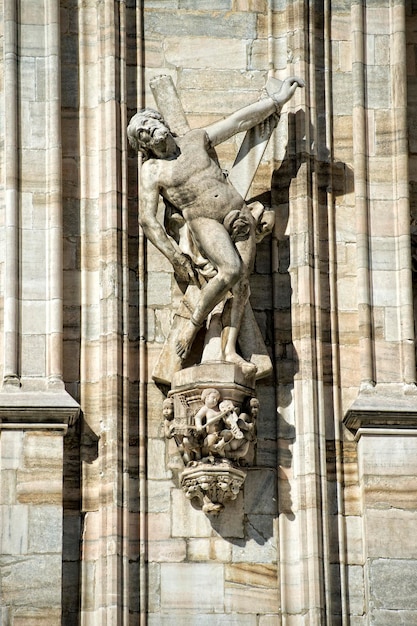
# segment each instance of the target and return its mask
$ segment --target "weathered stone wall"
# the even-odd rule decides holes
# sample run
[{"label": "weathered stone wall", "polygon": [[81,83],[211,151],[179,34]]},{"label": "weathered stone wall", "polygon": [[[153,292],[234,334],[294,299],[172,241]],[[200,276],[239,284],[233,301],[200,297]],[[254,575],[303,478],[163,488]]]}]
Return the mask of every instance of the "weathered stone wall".
[{"label": "weathered stone wall", "polygon": [[415,432],[397,432],[387,429],[384,433],[364,432],[359,442],[360,470],[360,478],[363,496],[363,527],[366,549],[366,592],[370,623],[384,624],[388,625],[403,622],[414,625],[417,621],[416,582],[416,570],[417,564],[413,530],[416,516],[415,507],[413,503],[415,490],[414,484],[415,468],[416,439]]},{"label": "weathered stone wall", "polygon": [[63,533],[62,512],[63,428],[39,426],[2,425],[0,434],[1,472],[1,554],[0,561],[2,624],[44,624],[50,626],[60,624],[62,601],[62,537]]},{"label": "weathered stone wall", "polygon": [[[409,208],[414,236],[417,205],[415,199],[415,26],[417,11],[413,3],[298,2],[255,0],[147,0],[143,2],[51,0],[17,2],[2,0],[3,96],[0,114],[4,137],[0,215],[1,372],[0,417],[8,426],[1,431],[2,584],[0,618],[3,624],[96,624],[107,623],[276,625],[416,623],[413,477],[415,450],[415,351]],[[213,522],[187,502],[177,480],[183,464],[172,440],[164,440],[162,401],[167,390],[154,384],[151,371],[168,333],[181,294],[168,261],[144,238],[136,220],[140,197],[137,156],[127,147],[125,128],[139,106],[155,106],[148,81],[157,74],[172,75],[191,127],[203,126],[258,98],[270,69],[279,79],[294,74],[307,83],[285,107],[250,193],[275,208],[276,222],[274,234],[259,245],[251,287],[251,302],[274,363],[274,373],[256,386],[261,406],[255,467],[248,471],[244,492]],[[237,137],[218,147],[221,166],[230,170],[240,141]],[[63,444],[51,425],[71,422]],[[50,429],[37,431],[33,424],[46,423]],[[26,579],[30,597],[31,607],[23,591]],[[83,411],[76,425],[77,403]]]}]

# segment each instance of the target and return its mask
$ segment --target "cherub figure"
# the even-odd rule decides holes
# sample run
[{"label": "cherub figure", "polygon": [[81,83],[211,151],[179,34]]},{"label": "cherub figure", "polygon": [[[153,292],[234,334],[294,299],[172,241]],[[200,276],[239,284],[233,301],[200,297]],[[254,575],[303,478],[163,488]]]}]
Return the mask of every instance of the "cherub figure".
[{"label": "cherub figure", "polygon": [[219,408],[221,412],[225,413],[223,420],[230,430],[234,438],[238,440],[243,438],[243,434],[240,429],[238,425],[239,417],[236,408],[231,400],[224,400],[219,404]]},{"label": "cherub figure", "polygon": [[259,399],[252,397],[249,402],[249,413],[243,412],[239,415],[238,420],[236,425],[239,429],[242,435],[242,438],[236,438],[228,442],[225,448],[225,453],[229,458],[240,461],[241,464],[243,459],[246,464],[251,461],[254,454],[254,444],[256,440],[256,420],[259,410]]},{"label": "cherub figure", "polygon": [[219,440],[219,436],[221,413],[218,405],[221,397],[219,391],[213,388],[209,388],[202,391],[201,398],[204,404],[195,415],[194,420],[197,433],[201,433],[205,436],[203,444],[203,453],[211,451],[214,446]]},{"label": "cherub figure", "polygon": [[204,404],[194,417],[196,432],[204,434],[204,439],[202,449],[203,455],[213,454],[218,454],[224,456],[222,452],[224,445],[224,438],[231,439],[233,436],[229,430],[224,431],[222,418],[226,416],[229,410],[222,412],[219,407],[219,403],[221,398],[219,391],[213,388],[207,388],[202,393],[201,398]]},{"label": "cherub figure", "polygon": [[297,87],[304,84],[301,79],[293,77],[285,80],[277,93],[262,99],[205,128],[190,130],[181,137],[174,136],[158,111],[146,108],[133,116],[128,127],[128,138],[132,147],[142,152],[144,161],[141,173],[141,200],[139,220],[146,236],[170,261],[178,277],[188,282],[198,282],[188,255],[184,254],[157,218],[158,201],[160,195],[183,216],[194,241],[204,258],[209,261],[215,272],[201,290],[195,309],[176,340],[176,353],[182,359],[186,359],[198,331],[214,307],[231,291],[233,295],[229,323],[223,330],[224,360],[240,365],[246,374],[256,371],[256,366],[244,360],[236,351],[236,344],[245,306],[249,296],[249,277],[253,267],[256,240],[255,221],[243,198],[227,180],[213,154],[213,148],[234,135],[256,126],[281,110],[282,105],[291,98]]},{"label": "cherub figure", "polygon": [[225,450],[229,450],[233,440],[239,442],[232,448],[234,449],[240,446],[244,441],[244,434],[239,427],[239,421],[238,410],[231,400],[224,400],[220,402],[221,396],[218,390],[210,388],[203,391],[201,398],[205,404],[197,413],[194,419],[197,433],[204,433],[203,454],[213,454],[223,457],[227,456]]},{"label": "cherub figure", "polygon": [[175,435],[173,433],[174,425],[174,404],[172,398],[167,398],[163,400],[162,412],[164,420],[164,433],[166,438],[171,438]]},{"label": "cherub figure", "polygon": [[200,447],[200,443],[191,431],[186,433],[187,434],[175,432],[174,413],[174,403],[172,398],[166,398],[163,402],[163,407],[162,411],[164,419],[164,433],[166,438],[174,438],[185,465],[194,460],[198,460],[201,458]]}]

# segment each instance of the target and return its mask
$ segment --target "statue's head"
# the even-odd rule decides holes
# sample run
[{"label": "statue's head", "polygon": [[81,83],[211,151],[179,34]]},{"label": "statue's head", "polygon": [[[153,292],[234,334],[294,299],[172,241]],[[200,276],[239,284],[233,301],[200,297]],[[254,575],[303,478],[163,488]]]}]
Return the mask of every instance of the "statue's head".
[{"label": "statue's head", "polygon": [[258,416],[260,405],[259,401],[256,397],[252,397],[249,404],[250,406],[251,415],[256,418]]},{"label": "statue's head", "polygon": [[159,112],[150,108],[145,108],[138,111],[130,120],[127,130],[127,134],[129,143],[134,150],[142,153],[144,161],[148,159],[152,156],[152,135],[156,128],[160,128],[162,124],[170,132],[171,132],[167,124]]},{"label": "statue's head", "polygon": [[174,406],[173,399],[171,398],[166,398],[163,402],[163,410],[162,408],[163,417],[167,419],[172,419],[174,415]]},{"label": "statue's head", "polygon": [[201,398],[204,403],[213,407],[216,406],[219,401],[221,397],[220,393],[217,389],[211,388],[205,388],[201,394]]},{"label": "statue's head", "polygon": [[220,402],[219,407],[220,411],[234,411],[235,408],[233,402],[230,400],[227,399]]}]

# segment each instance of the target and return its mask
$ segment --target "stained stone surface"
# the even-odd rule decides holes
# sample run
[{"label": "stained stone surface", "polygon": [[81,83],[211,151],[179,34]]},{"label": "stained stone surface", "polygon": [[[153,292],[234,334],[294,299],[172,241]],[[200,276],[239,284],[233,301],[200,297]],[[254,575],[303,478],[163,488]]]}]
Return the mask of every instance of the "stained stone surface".
[{"label": "stained stone surface", "polygon": [[[63,433],[51,430],[37,430],[32,430],[17,428],[12,430],[0,429],[0,457],[1,479],[0,490],[2,501],[0,508],[0,563],[1,597],[12,623],[35,623],[46,623],[51,626],[60,624],[62,596],[62,553],[63,531],[62,500]],[[4,624],[11,623],[5,619]]]},{"label": "stained stone surface", "polygon": [[[371,562],[370,581],[371,600],[373,607],[373,612],[376,616],[382,608],[387,611],[400,610],[406,610],[410,612],[417,611],[416,574],[416,569],[417,565],[416,560],[410,559],[376,559]],[[414,614],[414,620],[417,618],[416,612]],[[377,616],[377,621],[380,621]]]},{"label": "stained stone surface", "polygon": [[[0,623],[9,626],[46,626],[113,623],[171,626],[174,617],[182,626],[303,626],[348,623],[352,626],[410,626],[417,623],[415,514],[416,418],[414,325],[417,318],[417,12],[413,3],[373,0],[367,3],[246,0],[147,0],[23,1],[2,3],[2,65],[0,227],[0,461],[1,569]],[[189,504],[179,486],[182,459],[165,439],[161,408],[169,389],[151,379],[183,293],[166,259],[145,240],[137,222],[140,199],[137,156],[128,148],[125,128],[138,107],[156,106],[149,81],[162,73],[172,77],[191,128],[205,127],[259,97],[271,71],[278,80],[297,74],[307,83],[283,109],[248,195],[271,206],[275,214],[274,232],[259,244],[251,280],[251,304],[274,369],[256,388],[260,404],[257,451],[242,493],[214,524]],[[217,148],[221,168],[230,171],[243,138],[236,136]],[[81,406],[79,423],[70,424]]]}]

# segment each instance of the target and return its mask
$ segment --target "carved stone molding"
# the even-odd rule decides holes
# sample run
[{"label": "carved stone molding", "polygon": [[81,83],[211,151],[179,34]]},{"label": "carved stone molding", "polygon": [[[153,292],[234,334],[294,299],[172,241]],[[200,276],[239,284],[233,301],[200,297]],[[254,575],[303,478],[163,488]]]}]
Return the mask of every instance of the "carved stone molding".
[{"label": "carved stone molding", "polygon": [[371,429],[378,431],[385,429],[417,429],[417,395],[415,387],[394,386],[390,385],[388,389],[380,385],[365,393],[361,393],[345,415],[343,422],[348,429],[355,434],[364,429]]},{"label": "carved stone molding", "polygon": [[15,393],[0,393],[0,424],[14,424],[18,426],[25,424],[49,424],[53,425],[58,424],[63,424],[69,426],[73,425],[79,417],[80,407],[78,403],[66,392],[59,391],[55,392],[20,392],[16,391]]}]

